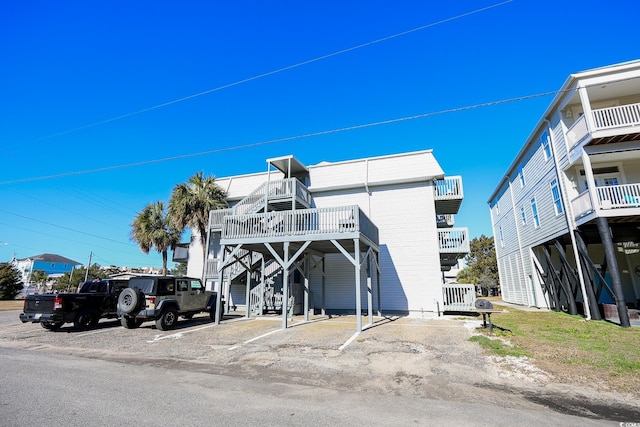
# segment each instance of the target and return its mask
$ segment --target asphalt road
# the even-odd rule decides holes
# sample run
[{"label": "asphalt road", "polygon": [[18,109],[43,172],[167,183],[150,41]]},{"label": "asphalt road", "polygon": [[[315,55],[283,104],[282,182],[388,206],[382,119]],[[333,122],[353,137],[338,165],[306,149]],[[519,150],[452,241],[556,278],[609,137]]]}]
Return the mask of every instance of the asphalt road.
[{"label": "asphalt road", "polygon": [[551,423],[565,425],[605,425],[601,422],[531,410],[513,410],[489,407],[480,403],[471,404],[339,391],[271,382],[266,382],[186,371],[178,369],[150,367],[65,356],[52,357],[46,353],[0,348],[0,374],[3,379],[3,394],[0,398],[1,424],[8,426],[57,425],[72,426],[102,426],[179,425],[202,426],[221,425],[282,426],[445,425],[505,425],[536,426]]},{"label": "asphalt road", "polygon": [[373,425],[476,425],[480,426],[619,425],[618,421],[639,422],[640,414],[622,404],[623,413],[608,405],[594,413],[579,404],[584,398],[564,389],[556,395],[539,384],[524,385],[524,378],[501,380],[494,366],[485,360],[476,345],[468,342],[469,332],[457,322],[401,319],[383,322],[357,336],[353,335],[354,318],[319,319],[310,323],[293,322],[291,329],[281,330],[279,321],[230,318],[215,326],[206,317],[180,323],[176,331],[161,332],[149,322],[137,330],[127,330],[114,321],[102,321],[97,330],[80,332],[66,325],[60,332],[48,332],[36,324],[20,324],[17,311],[0,312],[0,371],[3,392],[0,396],[0,426],[52,425],[233,425]]}]

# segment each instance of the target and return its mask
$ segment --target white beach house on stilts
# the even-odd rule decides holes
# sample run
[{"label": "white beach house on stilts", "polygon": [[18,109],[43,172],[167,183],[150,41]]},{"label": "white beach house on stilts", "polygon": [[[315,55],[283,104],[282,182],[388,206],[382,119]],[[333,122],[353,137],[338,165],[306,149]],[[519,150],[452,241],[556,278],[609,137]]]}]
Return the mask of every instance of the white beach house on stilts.
[{"label": "white beach house on stilts", "polygon": [[222,308],[221,299],[224,294],[226,307],[245,307],[247,316],[264,314],[269,311],[282,312],[282,327],[287,328],[288,315],[303,314],[307,320],[310,313],[356,313],[358,331],[363,330],[362,319],[365,311],[370,325],[374,314],[433,315],[446,310],[442,274],[469,251],[468,229],[454,227],[453,214],[457,213],[463,197],[461,177],[445,177],[431,150],[307,166],[291,156],[267,159],[267,172],[215,179],[226,192],[229,208],[211,212],[204,254],[198,236],[193,236],[188,255],[188,275],[203,276],[209,288],[218,290],[218,310]]}]

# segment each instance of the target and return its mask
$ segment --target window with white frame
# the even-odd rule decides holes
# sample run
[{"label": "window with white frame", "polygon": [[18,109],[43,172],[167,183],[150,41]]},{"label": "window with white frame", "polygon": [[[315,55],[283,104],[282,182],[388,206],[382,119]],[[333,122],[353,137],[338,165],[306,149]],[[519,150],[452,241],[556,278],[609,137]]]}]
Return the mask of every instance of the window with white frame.
[{"label": "window with white frame", "polygon": [[531,207],[534,224],[535,229],[540,227],[540,225],[536,202],[535,198],[531,198]]},{"label": "window with white frame", "polygon": [[496,215],[500,215],[500,208],[499,203],[496,203],[495,207],[496,213]]},{"label": "window with white frame", "polygon": [[501,247],[504,247],[504,243],[503,230],[501,225],[499,228],[499,235],[500,243]]},{"label": "window with white frame", "polygon": [[523,207],[521,207],[521,215],[522,225],[526,225],[526,219],[525,208]]},{"label": "window with white frame", "polygon": [[551,190],[556,216],[561,214],[563,212],[563,208],[558,185],[557,179],[553,179],[550,183]]},{"label": "window with white frame", "polygon": [[542,144],[545,160],[545,161],[549,160],[552,156],[549,134],[546,130],[542,135],[541,138],[541,146]]},{"label": "window with white frame", "polygon": [[520,187],[523,188],[524,188],[525,184],[525,179],[522,167],[520,167],[519,172]]}]

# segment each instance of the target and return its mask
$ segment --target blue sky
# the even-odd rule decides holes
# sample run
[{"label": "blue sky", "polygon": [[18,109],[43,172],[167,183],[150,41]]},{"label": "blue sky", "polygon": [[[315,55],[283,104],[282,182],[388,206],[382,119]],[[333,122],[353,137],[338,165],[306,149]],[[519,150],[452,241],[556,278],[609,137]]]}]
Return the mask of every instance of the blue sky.
[{"label": "blue sky", "polygon": [[[0,16],[0,85],[0,261],[52,252],[86,264],[90,252],[100,265],[161,266],[159,254],[144,255],[129,237],[131,220],[146,204],[168,199],[173,187],[199,171],[219,177],[265,171],[267,158],[291,154],[308,164],[431,149],[447,175],[462,175],[466,195],[455,225],[468,227],[472,237],[492,234],[487,200],[553,96],[517,101],[519,97],[558,90],[571,73],[640,58],[636,20],[640,7],[636,0],[562,2],[513,0],[509,2],[471,0],[452,2],[403,1],[180,1],[26,1],[4,2]],[[255,145],[269,141],[509,99],[515,101],[309,138]],[[119,166],[204,152],[211,154],[127,167]],[[221,89],[164,106],[159,105],[217,88]],[[322,59],[275,73],[271,72],[327,56]]]}]

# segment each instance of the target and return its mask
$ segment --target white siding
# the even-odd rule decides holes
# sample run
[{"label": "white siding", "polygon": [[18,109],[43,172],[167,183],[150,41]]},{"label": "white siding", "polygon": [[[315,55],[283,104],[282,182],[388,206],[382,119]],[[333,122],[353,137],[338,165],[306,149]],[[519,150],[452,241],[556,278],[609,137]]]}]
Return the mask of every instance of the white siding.
[{"label": "white siding", "polygon": [[[380,235],[380,252],[382,309],[394,311],[435,311],[437,301],[441,301],[441,277],[433,190],[430,185],[418,184],[405,184],[374,188],[369,195],[365,192],[336,191],[314,195],[314,199],[318,207],[358,204],[374,223],[378,226]],[[327,259],[326,270],[337,271],[336,275],[348,274],[350,287],[353,290],[353,267],[334,257]],[[350,307],[353,308],[353,292],[340,288],[338,291],[342,298],[350,298]],[[327,288],[344,285],[342,279],[330,285],[327,278]],[[332,280],[337,281],[332,272]]]},{"label": "white siding", "polygon": [[405,182],[425,182],[437,178],[442,178],[444,173],[434,157],[431,151],[420,152],[334,163],[325,163],[309,167],[310,181],[310,192],[315,192],[329,189],[354,188]]}]

